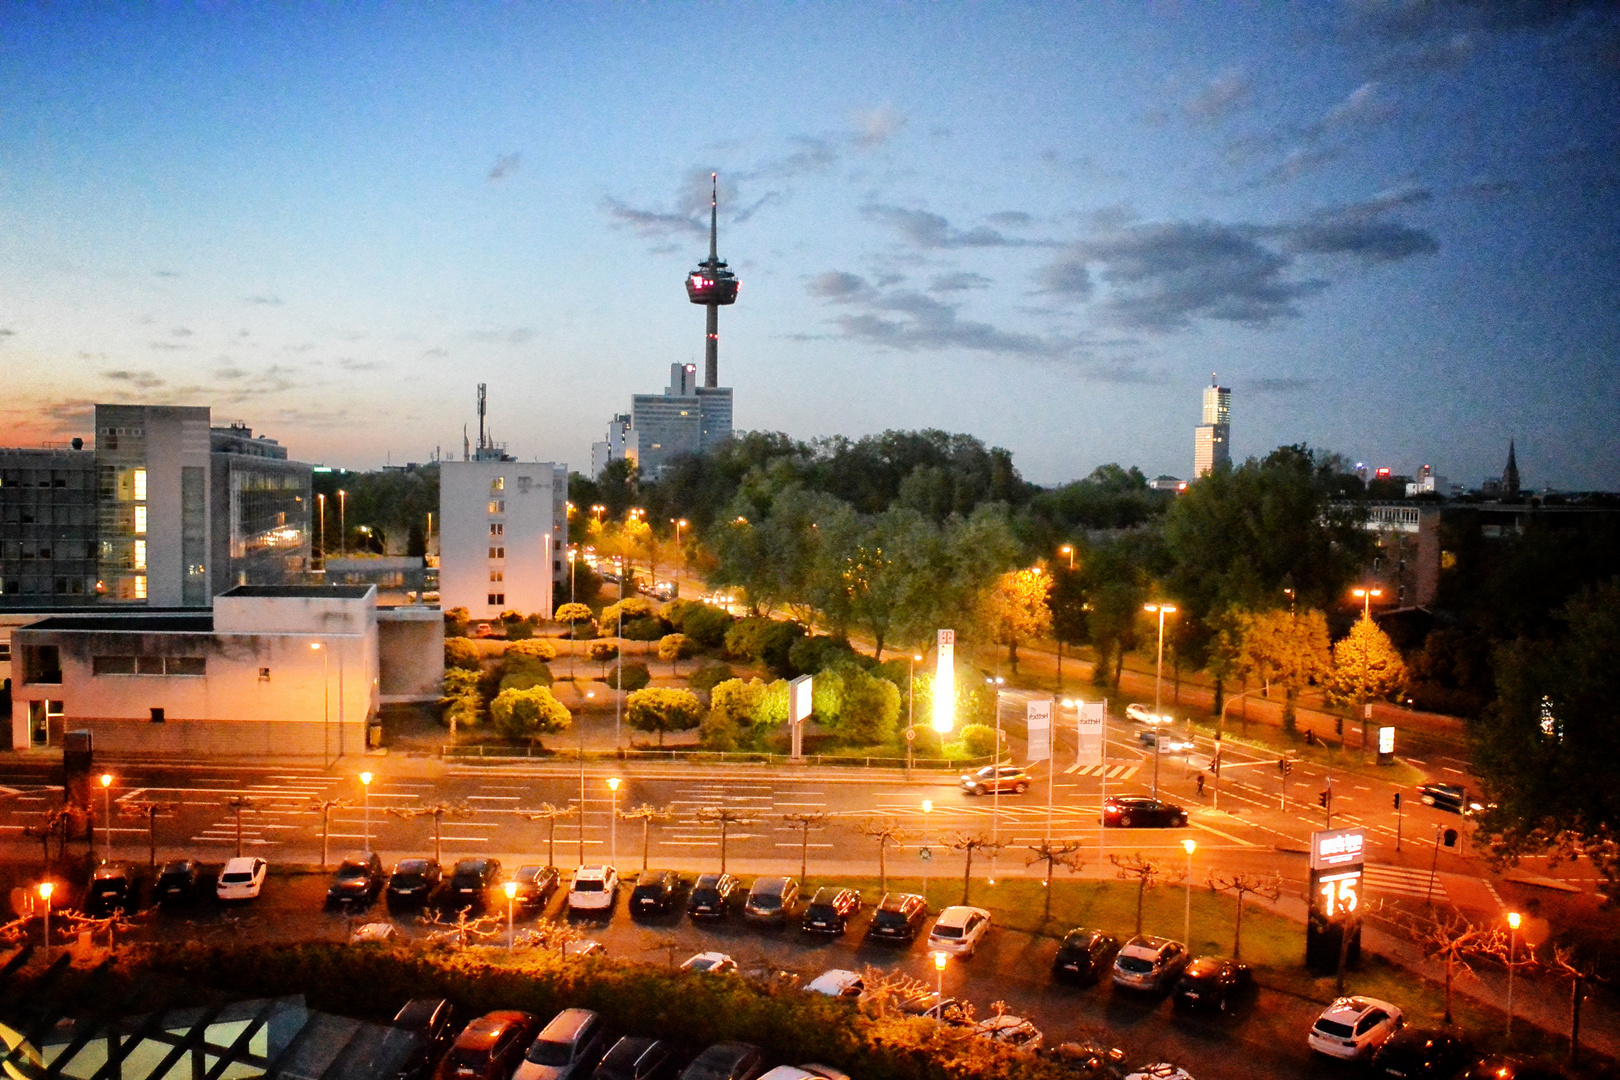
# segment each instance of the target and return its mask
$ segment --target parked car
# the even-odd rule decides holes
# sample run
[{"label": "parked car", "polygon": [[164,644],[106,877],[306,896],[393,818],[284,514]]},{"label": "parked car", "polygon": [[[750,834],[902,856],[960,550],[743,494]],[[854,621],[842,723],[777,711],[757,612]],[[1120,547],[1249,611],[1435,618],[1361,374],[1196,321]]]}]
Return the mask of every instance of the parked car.
[{"label": "parked car", "polygon": [[529,912],[543,910],[557,890],[560,883],[560,872],[553,867],[530,864],[519,867],[513,875],[515,890],[512,902],[517,909]]},{"label": "parked car", "polygon": [[796,881],[788,877],[763,877],[756,880],[750,890],[744,905],[744,916],[752,921],[783,924],[794,915],[799,896],[799,889]]},{"label": "parked car", "polygon": [[480,913],[489,905],[497,886],[502,879],[502,866],[499,860],[483,857],[460,859],[454,866],[449,883],[439,892],[438,903],[442,909],[451,912],[467,909],[471,913]]},{"label": "parked car", "polygon": [[692,918],[724,918],[735,905],[735,898],[740,888],[740,881],[732,875],[711,873],[699,875],[688,897],[687,908],[688,916]]},{"label": "parked car", "polygon": [[398,935],[396,926],[390,922],[368,922],[352,929],[349,936],[349,944],[354,945],[370,943],[385,943],[395,940]]},{"label": "parked car", "polygon": [[589,865],[577,868],[572,877],[567,901],[569,912],[588,912],[610,915],[616,903],[618,887],[618,878],[615,868],[605,865]]},{"label": "parked car", "polygon": [[817,993],[836,998],[859,998],[865,991],[864,979],[859,973],[845,969],[831,969],[824,972],[805,986],[807,992]]},{"label": "parked car", "polygon": [[1169,989],[1188,964],[1190,957],[1186,946],[1181,942],[1154,936],[1137,935],[1128,940],[1120,949],[1114,960],[1112,979],[1114,985],[1123,989],[1147,992],[1159,992]]},{"label": "parked car", "polygon": [[386,888],[386,901],[391,910],[418,907],[430,902],[442,883],[442,870],[437,860],[429,858],[407,858],[395,864]]},{"label": "parked car", "polygon": [[89,885],[85,902],[86,914],[93,918],[101,918],[117,913],[127,913],[139,907],[141,880],[134,866],[128,862],[116,861],[104,863],[95,870]]},{"label": "parked car", "polygon": [[704,973],[719,974],[737,971],[738,966],[732,957],[725,953],[709,951],[695,954],[680,965],[680,970]]},{"label": "parked car", "polygon": [[165,863],[154,888],[154,900],[164,906],[177,905],[189,902],[196,897],[200,882],[200,868],[196,860],[186,858]]},{"label": "parked car", "polygon": [[1114,955],[1120,948],[1117,938],[1099,930],[1077,928],[1065,933],[1052,963],[1053,978],[1058,981],[1078,984],[1095,982],[1109,969]]},{"label": "parked car", "polygon": [[763,1054],[758,1047],[744,1043],[723,1043],[709,1046],[681,1072],[679,1080],[754,1080],[764,1070]]},{"label": "parked car", "polygon": [[268,865],[266,861],[255,857],[239,856],[228,860],[221,871],[216,886],[216,897],[223,901],[247,900],[259,897],[267,875]]},{"label": "parked car", "polygon": [[1374,1076],[1396,1077],[1400,1080],[1451,1080],[1468,1059],[1468,1048],[1453,1032],[1443,1029],[1413,1027],[1399,1030],[1374,1052],[1371,1062],[1371,1071]]},{"label": "parked car", "polygon": [[808,933],[842,934],[846,931],[848,923],[861,909],[860,893],[850,889],[825,886],[817,889],[805,910],[801,928]]},{"label": "parked car", "polygon": [[1121,1049],[1087,1039],[1080,1039],[1061,1043],[1047,1050],[1045,1056],[1057,1063],[1078,1080],[1121,1080],[1125,1074],[1125,1052]]},{"label": "parked car", "polygon": [[668,870],[652,870],[641,873],[631,894],[629,905],[632,915],[662,914],[674,907],[679,898],[681,879],[676,872]]},{"label": "parked car", "polygon": [[1173,986],[1173,1003],[1176,1008],[1195,1009],[1204,1008],[1227,1012],[1255,989],[1251,970],[1248,965],[1236,960],[1205,956],[1191,960]]},{"label": "parked car", "polygon": [[365,1070],[366,1075],[380,1077],[384,1068],[390,1069],[391,1080],[430,1080],[440,1060],[444,1057],[456,1035],[453,1006],[446,1000],[441,998],[417,998],[407,1002],[394,1017],[390,1027],[371,1054],[372,1067]]},{"label": "parked car", "polygon": [[512,1080],[570,1080],[575,1077],[583,1077],[598,1064],[608,1048],[608,1041],[600,1015],[588,1009],[570,1008],[561,1011],[547,1024],[529,1047]]},{"label": "parked car", "polygon": [[605,955],[605,947],[600,941],[586,938],[581,938],[566,942],[563,948],[563,955],[570,958],[596,956]]},{"label": "parked car", "polygon": [[973,1024],[968,1007],[954,998],[942,998],[934,991],[921,990],[911,994],[900,1001],[899,1008],[905,1015],[935,1020],[953,1026],[967,1026]]},{"label": "parked car", "polygon": [[1043,1033],[1029,1020],[1009,1013],[986,1018],[977,1022],[972,1029],[974,1035],[1004,1045],[1031,1052],[1038,1051],[1044,1040]]},{"label": "parked car", "polygon": [[1400,1009],[1393,1004],[1371,997],[1351,996],[1337,999],[1324,1009],[1309,1031],[1308,1044],[1313,1051],[1337,1058],[1351,1060],[1367,1057],[1404,1025],[1404,1018]]},{"label": "parked car", "polygon": [[1484,804],[1472,798],[1462,785],[1442,784],[1426,784],[1419,787],[1420,800],[1423,804],[1459,814],[1470,814],[1479,812],[1485,809]]},{"label": "parked car", "polygon": [[973,773],[960,776],[960,787],[970,795],[982,795],[996,792],[1022,794],[1030,785],[1030,777],[1026,770],[1017,766],[986,766]]},{"label": "parked car", "polygon": [[1108,797],[1104,804],[1104,822],[1106,826],[1123,828],[1144,827],[1185,827],[1188,821],[1188,812],[1180,806],[1145,797],[1121,797]]},{"label": "parked car", "polygon": [[672,1075],[675,1062],[672,1047],[660,1040],[642,1037],[625,1036],[614,1043],[592,1074],[592,1080],[665,1080]]},{"label": "parked car", "polygon": [[1127,1074],[1124,1080],[1194,1080],[1191,1074],[1183,1068],[1172,1063],[1161,1063],[1146,1064]]},{"label": "parked car", "polygon": [[868,929],[868,938],[880,940],[909,942],[915,940],[927,918],[927,906],[923,896],[907,893],[886,893],[878,904]]},{"label": "parked car", "polygon": [[975,953],[977,945],[991,926],[991,913],[985,909],[968,906],[951,906],[943,910],[934,922],[927,941],[928,948],[958,955],[971,956]]},{"label": "parked car", "polygon": [[387,878],[379,855],[373,852],[368,855],[354,854],[346,857],[340,865],[326,893],[327,906],[342,907],[353,906],[363,910],[370,907],[385,885]]},{"label": "parked car", "polygon": [[529,1013],[513,1010],[497,1010],[489,1013],[473,1021],[458,1035],[446,1060],[444,1071],[446,1080],[508,1080],[541,1026],[538,1018]]}]

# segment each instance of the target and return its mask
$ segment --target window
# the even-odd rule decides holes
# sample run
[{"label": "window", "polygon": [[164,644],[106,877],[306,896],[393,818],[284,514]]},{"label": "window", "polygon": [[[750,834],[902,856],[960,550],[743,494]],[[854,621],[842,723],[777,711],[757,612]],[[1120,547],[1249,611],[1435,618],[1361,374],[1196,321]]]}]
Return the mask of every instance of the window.
[{"label": "window", "polygon": [[55,645],[27,646],[24,651],[24,682],[39,684],[58,684],[62,682],[59,648]]},{"label": "window", "polygon": [[143,505],[137,505],[134,509],[134,533],[138,536],[145,536],[148,528],[147,523],[147,507]]},{"label": "window", "polygon": [[505,553],[504,547],[489,547],[489,558],[494,559],[505,559]]},{"label": "window", "polygon": [[145,675],[164,675],[164,658],[160,656],[137,656],[136,661],[136,674]]},{"label": "window", "polygon": [[0,663],[9,663],[11,659],[11,644],[9,640],[0,641]]},{"label": "window", "polygon": [[532,485],[532,478],[527,476],[518,476],[519,491],[523,493],[530,492]]},{"label": "window", "polygon": [[137,467],[134,471],[133,484],[134,492],[133,499],[138,502],[144,502],[147,498],[147,469]]},{"label": "window", "polygon": [[504,500],[491,500],[488,504],[488,513],[495,514],[504,513]]},{"label": "window", "polygon": [[134,543],[133,569],[144,570],[147,568],[147,541],[143,539],[136,539]]},{"label": "window", "polygon": [[135,599],[144,600],[147,598],[147,580],[144,575],[140,575],[133,578]]},{"label": "window", "polygon": [[497,477],[492,480],[490,489],[492,493],[498,493],[504,491],[504,477]]},{"label": "window", "polygon": [[160,724],[165,722],[165,710],[161,707],[152,707],[150,710],[150,722],[156,724]]},{"label": "window", "polygon": [[264,682],[270,681],[270,668],[266,667],[262,667],[258,669],[258,675],[259,681]]},{"label": "window", "polygon": [[503,581],[503,571],[499,570],[491,570],[489,578],[490,582],[499,582]]},{"label": "window", "polygon": [[505,600],[504,593],[489,593],[487,601],[490,606],[501,606],[505,604]]},{"label": "window", "polygon": [[92,673],[97,676],[108,675],[131,675],[135,673],[135,656],[95,656],[92,660]]},{"label": "window", "polygon": [[174,676],[206,676],[206,662],[204,657],[180,657],[166,657],[166,674]]},{"label": "window", "polygon": [[489,532],[490,536],[504,536],[504,523],[495,522],[489,524]]}]

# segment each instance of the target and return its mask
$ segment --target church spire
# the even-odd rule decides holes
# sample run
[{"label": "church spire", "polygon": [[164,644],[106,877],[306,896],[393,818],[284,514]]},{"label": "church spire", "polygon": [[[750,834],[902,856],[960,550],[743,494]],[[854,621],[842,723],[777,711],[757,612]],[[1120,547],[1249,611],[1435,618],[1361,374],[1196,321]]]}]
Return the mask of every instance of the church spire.
[{"label": "church spire", "polygon": [[1510,447],[1506,465],[1502,477],[1503,501],[1517,501],[1520,491],[1520,477],[1516,461],[1516,449],[1514,441],[1510,438]]}]

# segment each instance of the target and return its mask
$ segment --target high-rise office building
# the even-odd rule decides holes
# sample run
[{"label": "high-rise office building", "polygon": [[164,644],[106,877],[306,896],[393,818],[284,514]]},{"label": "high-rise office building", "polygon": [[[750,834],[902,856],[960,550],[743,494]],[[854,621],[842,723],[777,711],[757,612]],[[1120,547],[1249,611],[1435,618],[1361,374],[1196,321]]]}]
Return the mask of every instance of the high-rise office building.
[{"label": "high-rise office building", "polygon": [[0,449],[0,605],[65,605],[93,603],[96,599],[97,563],[96,463],[94,451],[83,449],[83,439],[75,439],[72,448]]},{"label": "high-rise office building", "polygon": [[613,461],[635,456],[631,439],[632,414],[615,414],[609,422],[606,439],[592,444],[591,451],[591,475],[593,479],[600,476],[603,470]]},{"label": "high-rise office building", "polygon": [[683,456],[706,452],[720,445],[732,435],[732,388],[699,386],[696,366],[692,364],[671,364],[670,384],[661,395],[633,395],[630,440],[641,477],[656,480],[674,459]]},{"label": "high-rise office building", "polygon": [[509,458],[440,463],[440,604],[446,609],[464,607],[474,619],[493,619],[508,610],[551,617],[556,583],[562,579],[567,542],[567,465],[516,461]]},{"label": "high-rise office building", "polygon": [[1195,446],[1194,477],[1201,477],[1213,471],[1217,466],[1230,466],[1230,408],[1231,392],[1229,388],[1219,386],[1213,375],[1211,385],[1204,389],[1201,422],[1195,430]]}]

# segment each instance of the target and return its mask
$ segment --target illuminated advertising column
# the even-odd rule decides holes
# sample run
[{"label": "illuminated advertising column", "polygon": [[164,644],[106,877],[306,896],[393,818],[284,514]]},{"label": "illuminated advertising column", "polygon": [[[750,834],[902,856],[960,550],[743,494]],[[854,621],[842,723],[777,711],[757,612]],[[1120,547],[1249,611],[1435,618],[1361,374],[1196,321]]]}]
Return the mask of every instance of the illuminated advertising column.
[{"label": "illuminated advertising column", "polygon": [[937,636],[935,680],[933,690],[933,728],[942,734],[952,731],[954,724],[954,630],[940,629]]},{"label": "illuminated advertising column", "polygon": [[1337,972],[1342,949],[1346,967],[1354,966],[1359,960],[1360,917],[1365,841],[1364,829],[1354,828],[1318,831],[1312,834],[1310,870],[1309,912],[1307,925],[1306,966],[1313,971],[1326,974]]},{"label": "illuminated advertising column", "polygon": [[1391,726],[1384,726],[1379,728],[1378,735],[1378,749],[1377,764],[1382,765],[1388,765],[1393,763],[1395,750],[1395,728]]},{"label": "illuminated advertising column", "polygon": [[812,712],[813,692],[813,676],[803,675],[792,680],[789,684],[789,711],[791,746],[791,757],[795,760],[802,758],[802,745],[803,725]]}]

